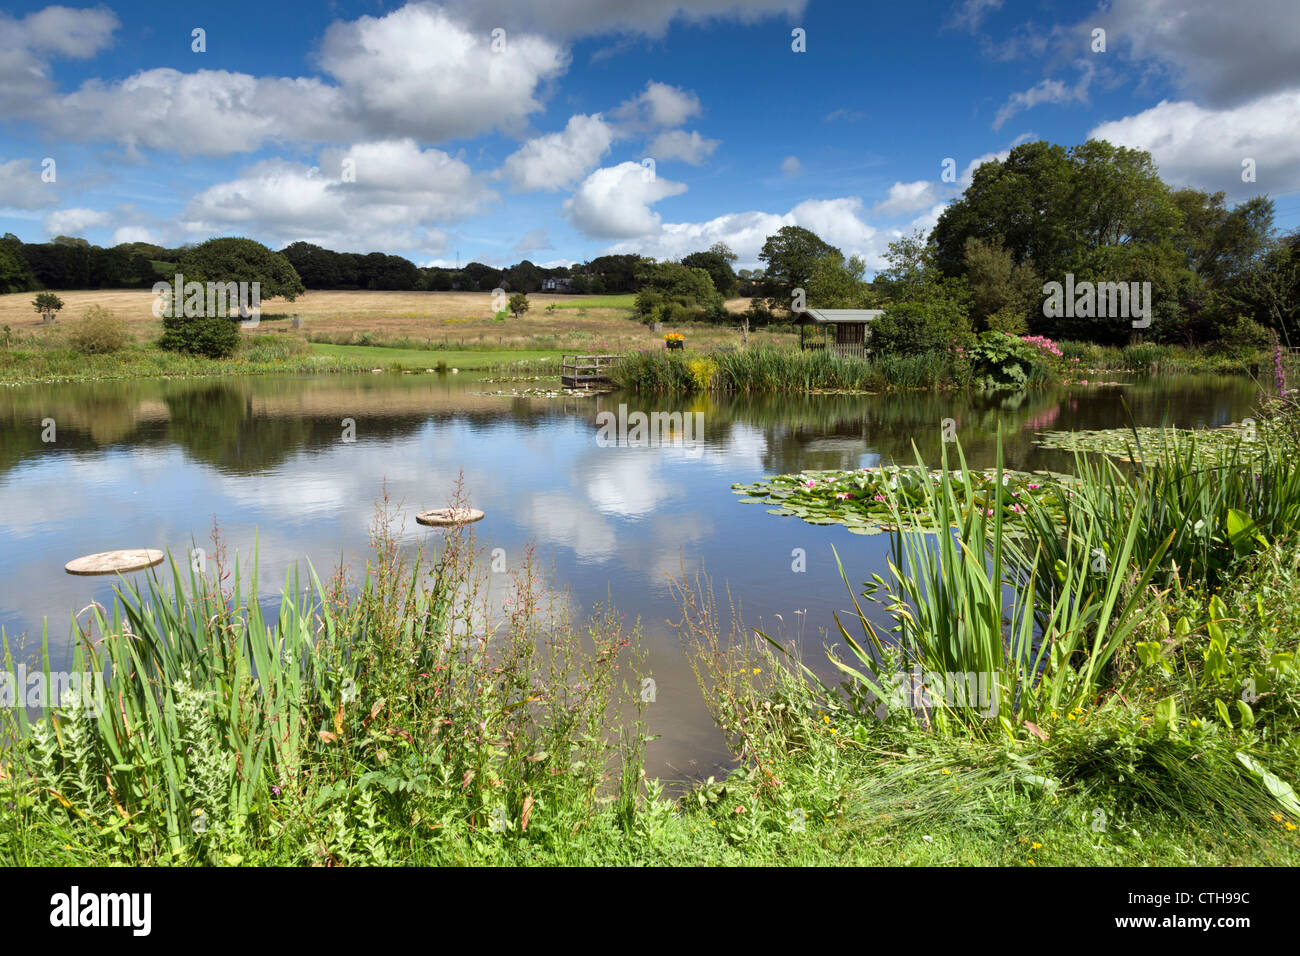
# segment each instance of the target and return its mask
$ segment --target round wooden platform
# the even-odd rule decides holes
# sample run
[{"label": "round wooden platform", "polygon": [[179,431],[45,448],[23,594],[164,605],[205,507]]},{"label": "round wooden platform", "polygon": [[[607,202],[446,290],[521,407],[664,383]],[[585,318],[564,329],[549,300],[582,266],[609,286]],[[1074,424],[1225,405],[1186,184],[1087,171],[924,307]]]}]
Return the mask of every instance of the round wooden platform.
[{"label": "round wooden platform", "polygon": [[164,552],[156,549],[125,549],[98,553],[77,558],[65,564],[65,569],[69,574],[88,576],[131,572],[148,568],[160,564],[165,558]]},{"label": "round wooden platform", "polygon": [[486,516],[483,511],[472,508],[442,508],[423,512],[416,515],[417,523],[429,526],[451,526],[471,523],[482,519]]}]

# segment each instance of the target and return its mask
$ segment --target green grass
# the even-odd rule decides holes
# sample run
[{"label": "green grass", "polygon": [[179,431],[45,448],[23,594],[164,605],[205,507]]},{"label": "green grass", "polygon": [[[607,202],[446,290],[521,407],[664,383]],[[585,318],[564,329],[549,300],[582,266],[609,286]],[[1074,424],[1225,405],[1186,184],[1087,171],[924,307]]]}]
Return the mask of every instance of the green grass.
[{"label": "green grass", "polygon": [[563,353],[559,350],[495,349],[437,349],[431,350],[392,348],[380,346],[359,346],[312,343],[311,348],[315,354],[332,359],[338,359],[359,365],[370,363],[370,367],[422,369],[435,367],[438,362],[465,370],[481,370],[505,364],[525,362],[533,363],[558,362]]},{"label": "green grass", "polygon": [[294,337],[277,335],[246,336],[233,356],[225,359],[214,359],[165,351],[152,344],[135,344],[108,354],[86,355],[71,348],[24,344],[0,351],[0,383],[13,385],[67,381],[98,381],[145,378],[179,378],[204,376],[363,371],[370,367],[365,357],[317,354]]},{"label": "green grass", "polygon": [[[1086,342],[1060,341],[1059,346],[1066,362],[1070,363],[1077,377],[1093,377],[1104,372],[1135,372],[1152,375],[1197,374],[1243,374],[1265,379],[1270,377],[1273,364],[1273,351],[1249,346],[1234,347],[1227,343],[1201,347],[1140,343],[1123,346],[1104,346]],[[1294,368],[1294,359],[1289,353],[1284,357],[1288,368]]]},{"label": "green grass", "polygon": [[369,371],[373,368],[422,370],[443,365],[469,371],[522,363],[557,364],[561,350],[425,350],[306,343],[289,335],[244,336],[236,353],[228,359],[213,359],[164,351],[153,344],[136,344],[109,354],[85,355],[71,348],[21,345],[0,351],[0,383],[14,385],[66,381],[98,381],[145,378],[173,378],[230,375],[289,374]]},{"label": "green grass", "polygon": [[553,304],[558,309],[630,309],[634,307],[636,299],[636,293],[566,299],[547,304]]}]

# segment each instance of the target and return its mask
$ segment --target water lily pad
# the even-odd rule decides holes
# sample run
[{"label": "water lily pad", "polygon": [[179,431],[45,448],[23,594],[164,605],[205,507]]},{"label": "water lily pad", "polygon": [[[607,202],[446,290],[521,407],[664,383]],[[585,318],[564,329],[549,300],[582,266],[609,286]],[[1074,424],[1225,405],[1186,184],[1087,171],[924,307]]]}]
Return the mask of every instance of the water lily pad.
[{"label": "water lily pad", "polygon": [[1226,452],[1233,452],[1246,456],[1263,453],[1269,423],[1263,421],[1232,424],[1218,428],[1185,429],[1150,427],[1068,431],[1048,431],[1039,433],[1036,443],[1045,448],[1062,451],[1099,453],[1127,462],[1142,463],[1145,453],[1154,455],[1162,447],[1173,445],[1181,449],[1194,447],[1197,457],[1211,460]]},{"label": "water lily pad", "polygon": [[[892,530],[898,517],[890,506],[890,497],[923,531],[936,532],[939,528],[928,511],[930,498],[926,484],[940,481],[943,473],[916,468],[884,467],[851,471],[811,471],[765,478],[750,485],[733,485],[742,502],[772,504],[776,498],[782,506],[766,509],[769,514],[798,517],[807,523],[817,525],[840,524],[852,533],[870,535]],[[1026,472],[1003,472],[1004,482],[999,486],[995,471],[969,472],[969,480],[959,472],[950,472],[954,495],[961,506],[981,509],[988,515],[1002,508],[1005,534],[1017,534],[1015,526],[1030,497],[1051,513],[1061,514],[1060,499],[1064,483],[1072,480],[1068,475],[1046,480]]]}]

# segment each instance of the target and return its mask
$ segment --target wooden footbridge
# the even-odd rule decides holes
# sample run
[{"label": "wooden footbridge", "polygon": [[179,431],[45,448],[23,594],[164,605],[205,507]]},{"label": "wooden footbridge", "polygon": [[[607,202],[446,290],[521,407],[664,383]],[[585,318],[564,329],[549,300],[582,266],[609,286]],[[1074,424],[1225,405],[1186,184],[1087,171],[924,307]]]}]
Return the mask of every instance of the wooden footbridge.
[{"label": "wooden footbridge", "polygon": [[615,355],[562,355],[561,382],[563,386],[574,388],[586,388],[593,385],[610,384],[608,373],[609,366],[621,356]]}]

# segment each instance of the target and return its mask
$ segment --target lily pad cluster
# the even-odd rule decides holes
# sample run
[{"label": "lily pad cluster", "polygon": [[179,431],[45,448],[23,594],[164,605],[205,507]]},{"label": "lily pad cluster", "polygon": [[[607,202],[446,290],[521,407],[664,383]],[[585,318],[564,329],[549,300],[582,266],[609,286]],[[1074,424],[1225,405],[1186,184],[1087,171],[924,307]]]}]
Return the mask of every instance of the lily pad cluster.
[{"label": "lily pad cluster", "polygon": [[1197,457],[1216,458],[1220,453],[1236,448],[1243,456],[1261,452],[1265,446],[1267,422],[1246,422],[1215,428],[1186,429],[1149,427],[1069,431],[1047,431],[1037,433],[1036,443],[1047,449],[1100,453],[1128,462],[1142,463],[1145,456],[1158,457],[1161,447],[1187,448],[1194,440]]},{"label": "lily pad cluster", "polygon": [[[854,534],[873,535],[894,529],[897,518],[889,503],[892,495],[902,513],[916,520],[923,531],[938,531],[930,506],[930,487],[942,481],[943,471],[927,471],[914,467],[882,466],[858,470],[811,471],[765,478],[751,484],[736,483],[731,486],[742,502],[768,504],[770,514],[799,517],[807,523],[819,525],[840,524]],[[999,507],[1010,530],[1025,511],[1027,500],[1033,499],[1050,512],[1060,515],[1069,477],[1048,472],[1003,471],[1001,483],[995,470],[951,473],[953,491],[959,506],[980,508],[991,518]]]}]

